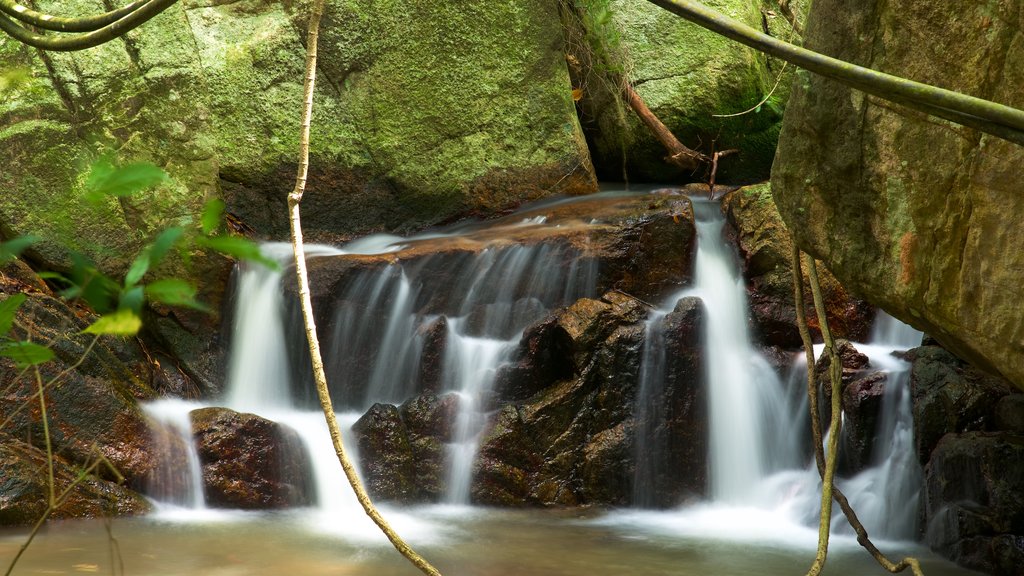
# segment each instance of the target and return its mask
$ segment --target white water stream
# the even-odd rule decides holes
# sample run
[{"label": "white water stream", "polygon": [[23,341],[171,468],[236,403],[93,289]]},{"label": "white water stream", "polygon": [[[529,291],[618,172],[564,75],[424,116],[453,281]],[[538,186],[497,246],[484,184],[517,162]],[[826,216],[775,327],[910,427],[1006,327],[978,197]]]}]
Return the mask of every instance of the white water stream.
[{"label": "white water stream", "polygon": [[[391,264],[351,282],[339,299],[328,356],[329,379],[342,390],[345,430],[374,402],[400,403],[414,393],[423,344],[422,328],[439,315],[423,305],[445,300],[448,324],[441,378],[442,388],[461,397],[454,441],[448,447],[451,460],[446,501],[451,504],[468,505],[477,440],[488,410],[486,403],[498,367],[511,356],[524,328],[553,308],[593,294],[597,270],[547,245],[488,248],[474,258]],[[709,476],[711,504],[674,513],[671,523],[710,527],[741,512],[747,523],[762,520],[776,527],[764,530],[783,535],[780,522],[799,532],[816,517],[818,481],[799,438],[806,426],[806,407],[752,346],[748,332],[745,290],[733,250],[721,237],[723,222],[717,204],[696,201],[698,244],[694,285],[653,315],[652,323],[669,311],[680,296],[698,296],[706,303],[705,358],[710,420]],[[235,410],[252,412],[295,428],[312,458],[318,504],[302,512],[318,528],[357,540],[382,538],[362,513],[339,468],[321,414],[293,398],[295,370],[290,367],[289,342],[288,309],[282,295],[281,274],[257,266],[242,270],[238,279],[227,392],[221,404]],[[840,482],[872,532],[892,538],[912,538],[919,478],[911,445],[906,364],[890,356],[892,350],[909,348],[920,343],[920,334],[883,335],[896,330],[882,317],[871,344],[857,347],[891,375],[875,461],[865,472]],[[372,237],[341,248],[306,248],[310,258],[394,251],[395,237]],[[148,411],[189,438],[187,413],[198,405],[182,403],[156,403]],[[397,510],[388,513],[391,521],[421,540],[438,531],[437,524]],[[200,487],[183,495],[152,494],[168,503],[197,511],[203,507]],[[423,279],[445,268],[455,285],[431,286]],[[263,248],[269,257],[286,259],[291,252],[287,245],[268,245]],[[189,486],[198,487],[198,467],[192,451]],[[362,386],[353,381],[355,364],[367,365]],[[644,366],[645,375],[658,374],[655,368]],[[354,459],[356,446],[345,443]]]}]

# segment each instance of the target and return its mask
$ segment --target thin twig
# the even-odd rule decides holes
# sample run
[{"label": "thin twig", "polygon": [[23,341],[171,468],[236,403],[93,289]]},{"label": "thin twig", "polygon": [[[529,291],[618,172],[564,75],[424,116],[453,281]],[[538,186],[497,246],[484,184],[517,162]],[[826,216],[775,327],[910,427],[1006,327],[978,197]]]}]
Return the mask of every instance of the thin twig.
[{"label": "thin twig", "polygon": [[780,84],[787,65],[788,67],[789,62],[784,62],[784,64],[773,87],[765,97],[754,106],[744,111],[731,114],[713,114],[712,117],[719,118],[729,118],[744,115],[755,111],[768,101]]}]

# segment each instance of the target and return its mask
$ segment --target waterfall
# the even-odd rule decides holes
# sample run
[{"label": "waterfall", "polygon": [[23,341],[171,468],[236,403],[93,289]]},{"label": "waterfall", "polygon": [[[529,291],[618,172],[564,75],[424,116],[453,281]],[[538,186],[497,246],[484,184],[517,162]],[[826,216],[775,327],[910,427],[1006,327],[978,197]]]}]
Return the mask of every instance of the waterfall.
[{"label": "waterfall", "polygon": [[202,404],[177,399],[165,399],[141,405],[153,424],[154,443],[161,460],[147,487],[147,493],[159,502],[173,506],[200,510],[205,508],[205,503],[198,455],[192,439],[192,431],[188,413]]},{"label": "waterfall", "polygon": [[[331,390],[346,430],[375,402],[399,404],[424,391],[454,394],[460,399],[447,452],[449,465],[444,501],[468,505],[480,434],[496,406],[495,374],[514,355],[524,329],[558,307],[595,294],[597,283],[596,263],[570,242],[511,242],[492,231],[477,237],[472,229],[407,238],[372,236],[339,248],[307,247],[307,255],[339,273],[329,293],[317,300],[317,317],[322,319],[321,340]],[[665,477],[663,433],[644,428],[660,421],[666,375],[665,320],[682,297],[698,297],[704,304],[702,365],[708,401],[708,492],[713,506],[766,510],[807,526],[816,519],[820,484],[810,456],[802,358],[798,356],[789,379],[783,382],[751,342],[745,286],[735,249],[723,238],[724,219],[716,202],[693,200],[698,238],[693,285],[665,300],[649,316],[637,390],[634,501],[637,506],[656,506],[654,477]],[[283,271],[243,264],[236,277],[228,379],[220,405],[272,419],[296,430],[310,455],[317,495],[318,524],[357,534],[361,525],[337,520],[363,516],[345,484],[320,413],[314,407],[296,303],[285,297]],[[920,335],[881,313],[871,343],[857,346],[888,379],[871,463],[856,476],[838,480],[872,533],[897,539],[912,536],[920,473],[912,449],[907,364],[890,353],[919,344]],[[203,507],[199,466],[191,440],[188,412],[199,404],[159,402],[146,407],[148,413],[192,452],[174,457],[186,465],[156,481],[150,495],[160,500],[195,509]],[[287,263],[291,253],[287,244],[267,244],[262,249],[268,257]],[[433,376],[423,375],[427,357],[436,359]],[[516,224],[525,227],[544,225],[542,217]],[[355,461],[358,447],[345,443]]]},{"label": "waterfall", "polygon": [[[775,518],[769,522],[789,521],[807,526],[816,524],[820,502],[820,480],[812,457],[806,396],[806,364],[799,353],[785,382],[752,345],[748,328],[746,290],[735,252],[721,235],[725,220],[717,203],[694,199],[697,239],[694,286],[667,299],[648,319],[636,408],[638,446],[635,453],[634,504],[643,507],[654,506],[653,480],[664,457],[657,443],[645,444],[662,409],[657,400],[663,387],[665,356],[662,322],[681,297],[692,296],[702,298],[706,315],[703,346],[709,407],[708,491],[713,508],[728,516],[739,506],[749,518]],[[913,539],[921,474],[913,449],[908,363],[891,354],[920,345],[922,334],[880,311],[869,343],[855,346],[869,357],[873,369],[884,371],[887,378],[871,462],[854,477],[837,479],[870,533],[886,538]],[[713,522],[704,508],[692,515],[699,523]],[[849,529],[838,510],[835,525],[840,532]],[[758,509],[781,516],[761,516]]]}]

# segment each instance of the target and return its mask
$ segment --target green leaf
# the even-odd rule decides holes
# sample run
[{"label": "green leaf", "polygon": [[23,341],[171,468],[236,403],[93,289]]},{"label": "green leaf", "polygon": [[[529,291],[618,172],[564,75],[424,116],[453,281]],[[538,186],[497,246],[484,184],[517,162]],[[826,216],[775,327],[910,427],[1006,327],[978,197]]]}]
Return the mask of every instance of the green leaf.
[{"label": "green leaf", "polygon": [[25,301],[28,297],[23,293],[18,293],[0,302],[0,336],[4,336],[12,329],[15,316],[18,309]]},{"label": "green leaf", "polygon": [[201,219],[201,223],[203,234],[208,236],[217,230],[220,226],[225,205],[224,201],[217,198],[206,203],[203,208]]},{"label": "green leaf", "polygon": [[136,286],[121,293],[118,302],[118,308],[130,310],[137,314],[141,314],[141,310],[144,302],[144,288],[141,286]]},{"label": "green leaf", "polygon": [[145,287],[146,295],[153,301],[169,305],[184,306],[201,310],[207,310],[207,307],[196,300],[197,289],[193,284],[181,279],[171,278],[152,282]]},{"label": "green leaf", "polygon": [[124,281],[125,288],[130,288],[136,285],[148,271],[150,264],[150,253],[148,249],[145,249],[137,255],[126,274]]},{"label": "green leaf", "polygon": [[44,363],[50,360],[54,357],[53,351],[43,346],[30,342],[17,341],[13,342],[8,342],[0,345],[0,356],[7,357],[13,359],[18,368],[24,368]]},{"label": "green leaf", "polygon": [[180,227],[171,227],[161,232],[150,246],[149,251],[150,260],[152,266],[158,265],[173,246],[181,237],[184,232],[184,228]]},{"label": "green leaf", "polygon": [[104,335],[126,336],[133,336],[137,334],[142,325],[142,321],[138,314],[129,309],[123,309],[103,316],[82,331],[85,333]]},{"label": "green leaf", "polygon": [[0,265],[15,259],[29,246],[40,239],[34,236],[20,236],[7,241],[0,242]]},{"label": "green leaf", "polygon": [[72,269],[67,279],[68,286],[59,293],[65,299],[81,298],[99,313],[105,313],[113,310],[122,289],[122,285],[101,273],[89,259],[82,254],[73,252],[70,256],[73,263]]},{"label": "green leaf", "polygon": [[115,168],[108,160],[104,159],[93,164],[92,169],[86,183],[87,192],[86,197],[93,201],[101,201],[105,196],[124,197],[153,187],[169,179],[165,171],[150,163],[135,163]]},{"label": "green leaf", "polygon": [[217,236],[213,237],[201,237],[196,241],[201,245],[239,259],[261,263],[271,269],[276,270],[280,268],[278,263],[264,256],[256,243],[245,238],[234,236]]}]

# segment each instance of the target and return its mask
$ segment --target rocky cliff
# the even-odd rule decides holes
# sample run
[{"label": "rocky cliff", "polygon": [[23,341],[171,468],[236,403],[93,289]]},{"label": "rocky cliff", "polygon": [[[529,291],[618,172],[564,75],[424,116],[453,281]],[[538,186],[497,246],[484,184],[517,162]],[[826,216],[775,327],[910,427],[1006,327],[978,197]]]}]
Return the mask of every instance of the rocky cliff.
[{"label": "rocky cliff", "polygon": [[[1024,203],[1018,201],[1024,148],[861,93],[803,72],[794,84],[772,175],[773,193],[781,214],[801,247],[823,260],[843,284],[866,299],[933,336],[959,356],[1024,388],[1024,318],[1019,309],[1020,280],[1024,271],[1024,252],[1016,248],[1024,241]],[[1018,0],[976,2],[966,5],[911,0],[854,2],[846,0],[816,0],[809,18],[805,43],[807,47],[859,64],[1020,108],[1024,105],[1024,4]]]}]

